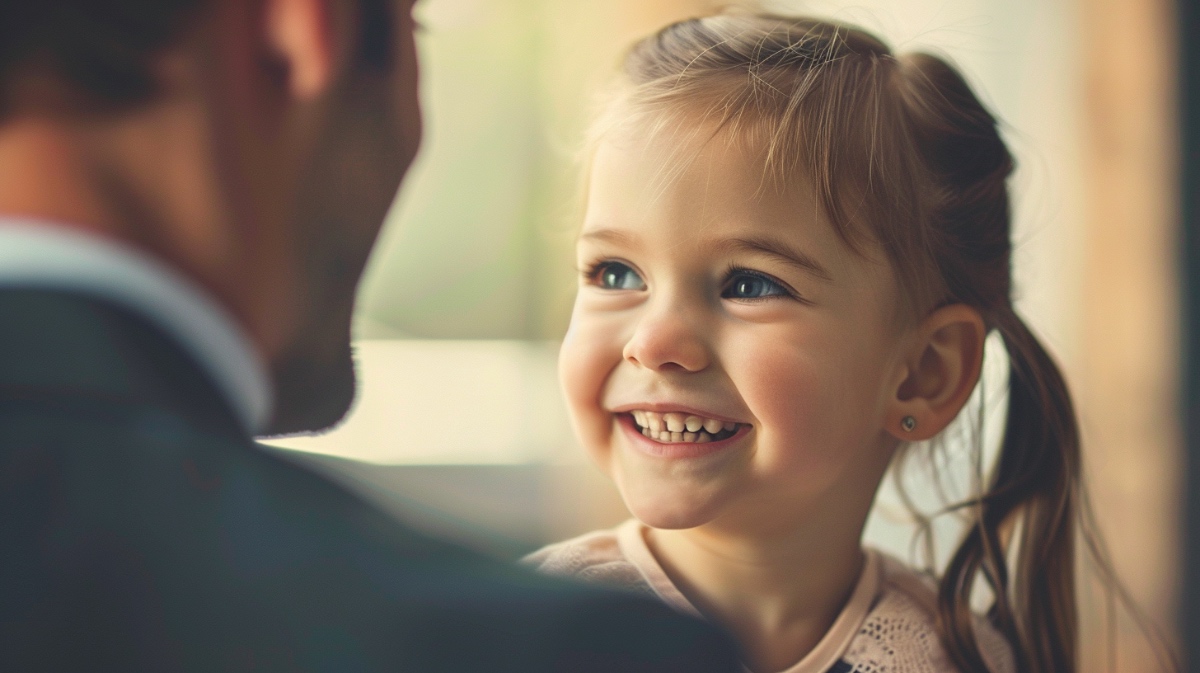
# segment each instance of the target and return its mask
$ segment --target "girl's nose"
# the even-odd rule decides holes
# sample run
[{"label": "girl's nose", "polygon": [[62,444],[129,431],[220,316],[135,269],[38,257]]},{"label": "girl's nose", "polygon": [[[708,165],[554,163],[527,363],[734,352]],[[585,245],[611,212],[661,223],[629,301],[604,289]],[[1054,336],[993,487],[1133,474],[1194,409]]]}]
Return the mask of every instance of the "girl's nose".
[{"label": "girl's nose", "polygon": [[623,356],[628,362],[652,370],[698,372],[708,367],[710,359],[709,349],[697,324],[676,311],[660,309],[644,316],[623,349]]}]

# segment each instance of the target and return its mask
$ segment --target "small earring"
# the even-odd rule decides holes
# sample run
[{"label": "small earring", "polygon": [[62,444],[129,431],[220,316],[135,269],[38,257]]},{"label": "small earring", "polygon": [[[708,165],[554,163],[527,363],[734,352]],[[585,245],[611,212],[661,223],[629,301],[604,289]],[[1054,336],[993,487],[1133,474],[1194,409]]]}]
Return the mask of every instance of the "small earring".
[{"label": "small earring", "polygon": [[904,417],[901,421],[901,426],[904,431],[909,432],[913,431],[916,428],[917,422],[913,416],[909,415]]}]

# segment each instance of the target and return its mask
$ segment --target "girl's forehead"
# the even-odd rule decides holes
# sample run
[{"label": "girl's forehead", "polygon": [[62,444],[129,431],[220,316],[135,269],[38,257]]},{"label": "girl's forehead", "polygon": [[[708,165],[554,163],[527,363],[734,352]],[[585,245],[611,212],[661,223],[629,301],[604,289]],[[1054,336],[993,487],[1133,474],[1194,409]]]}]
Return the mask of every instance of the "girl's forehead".
[{"label": "girl's forehead", "polygon": [[591,156],[582,239],[596,240],[595,232],[604,232],[600,239],[619,240],[635,245],[688,242],[682,249],[694,249],[706,242],[728,250],[728,241],[769,239],[803,252],[830,270],[877,276],[892,284],[890,267],[880,246],[871,240],[851,247],[831,222],[819,200],[809,172],[799,165],[783,174],[771,172],[764,144],[733,131],[694,123],[677,123],[668,125],[626,124],[597,139]]},{"label": "girl's forehead", "polygon": [[785,181],[769,173],[761,148],[726,131],[684,124],[669,128],[623,129],[598,141],[591,158],[584,228],[621,227],[643,230],[651,228],[694,238],[730,230],[760,230],[776,236],[798,237],[836,253],[842,242],[816,198],[815,189],[806,172],[797,170]]},{"label": "girl's forehead", "polygon": [[599,140],[591,156],[588,207],[616,202],[635,202],[642,207],[660,208],[681,207],[711,211],[715,214],[729,209],[758,210],[785,209],[787,214],[805,220],[823,217],[808,171],[797,169],[784,180],[770,171],[764,152],[758,144],[727,131],[686,124],[667,128],[624,128]]}]

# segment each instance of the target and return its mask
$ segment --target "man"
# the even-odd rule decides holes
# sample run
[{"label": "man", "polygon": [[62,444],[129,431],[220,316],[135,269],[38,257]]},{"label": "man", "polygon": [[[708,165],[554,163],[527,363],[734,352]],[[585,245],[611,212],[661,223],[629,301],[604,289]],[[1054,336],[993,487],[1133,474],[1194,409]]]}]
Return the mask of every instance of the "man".
[{"label": "man", "polygon": [[0,4],[0,670],[323,671],[726,671],[736,667],[727,641],[706,626],[666,613],[652,601],[550,582],[407,531],[337,487],[254,446],[251,436],[324,428],[343,416],[355,390],[348,332],[354,291],[383,216],[419,145],[420,129],[411,0],[6,0]]}]

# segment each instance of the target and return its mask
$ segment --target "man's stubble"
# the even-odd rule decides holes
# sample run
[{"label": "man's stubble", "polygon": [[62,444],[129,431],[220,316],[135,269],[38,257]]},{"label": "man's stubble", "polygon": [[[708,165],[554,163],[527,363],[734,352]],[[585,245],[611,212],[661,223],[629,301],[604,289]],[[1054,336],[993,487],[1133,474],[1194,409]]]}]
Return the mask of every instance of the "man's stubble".
[{"label": "man's stubble", "polygon": [[362,75],[346,85],[336,111],[332,111],[302,182],[295,224],[297,253],[300,264],[300,325],[291,344],[271,365],[276,388],[276,410],[269,434],[289,434],[327,430],[341,421],[353,404],[357,385],[351,342],[351,326],[357,289],[371,251],[401,181],[414,156],[420,132],[396,105],[397,99],[377,75]]}]

